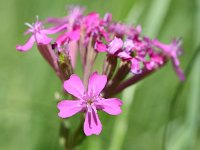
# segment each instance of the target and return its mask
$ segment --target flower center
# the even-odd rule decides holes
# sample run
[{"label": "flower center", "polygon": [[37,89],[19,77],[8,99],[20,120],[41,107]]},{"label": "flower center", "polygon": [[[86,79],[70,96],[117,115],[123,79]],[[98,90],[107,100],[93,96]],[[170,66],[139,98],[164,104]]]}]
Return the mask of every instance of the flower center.
[{"label": "flower center", "polygon": [[87,99],[87,104],[91,105],[93,102],[92,98],[91,100],[90,98],[88,101]]},{"label": "flower center", "polygon": [[37,23],[34,27],[35,32],[40,32],[41,28],[42,27],[38,24]]},{"label": "flower center", "polygon": [[136,56],[136,52],[132,50],[130,54],[131,57],[135,57]]}]

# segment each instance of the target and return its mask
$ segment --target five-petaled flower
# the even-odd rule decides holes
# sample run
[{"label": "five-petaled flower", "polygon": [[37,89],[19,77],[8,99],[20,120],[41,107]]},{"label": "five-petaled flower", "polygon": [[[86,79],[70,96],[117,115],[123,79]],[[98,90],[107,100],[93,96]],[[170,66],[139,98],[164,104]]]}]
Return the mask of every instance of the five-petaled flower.
[{"label": "five-petaled flower", "polygon": [[17,50],[22,51],[26,51],[30,50],[35,42],[37,42],[37,44],[45,44],[45,45],[49,44],[52,40],[52,38],[50,38],[46,35],[50,34],[54,34],[63,30],[67,28],[67,24],[65,24],[61,26],[51,28],[47,29],[44,29],[43,26],[42,21],[41,23],[38,19],[38,17],[36,17],[36,22],[33,24],[32,25],[28,23],[24,23],[30,28],[24,33],[27,34],[32,33],[32,35],[24,45],[17,45],[16,48]]},{"label": "five-petaled flower", "polygon": [[60,111],[58,115],[62,118],[66,118],[70,117],[79,112],[84,112],[86,113],[84,125],[84,133],[88,136],[94,134],[99,135],[102,129],[102,126],[97,113],[97,110],[101,110],[111,115],[119,115],[122,111],[120,107],[122,105],[122,101],[120,99],[116,98],[110,98],[106,99],[100,96],[100,94],[107,82],[107,76],[105,75],[100,75],[96,72],[90,76],[88,84],[88,88],[86,91],[81,80],[76,74],[71,75],[69,79],[64,82],[64,89],[69,93],[77,98],[79,100],[63,100],[59,102],[57,107]]},{"label": "five-petaled flower", "polygon": [[170,44],[164,44],[160,42],[156,39],[152,42],[154,42],[155,46],[163,50],[169,58],[171,58],[172,63],[175,71],[180,79],[181,80],[185,80],[185,77],[183,72],[181,68],[180,67],[180,63],[178,58],[179,54],[180,56],[182,52],[181,44],[182,46],[182,41],[177,39],[173,40]]}]

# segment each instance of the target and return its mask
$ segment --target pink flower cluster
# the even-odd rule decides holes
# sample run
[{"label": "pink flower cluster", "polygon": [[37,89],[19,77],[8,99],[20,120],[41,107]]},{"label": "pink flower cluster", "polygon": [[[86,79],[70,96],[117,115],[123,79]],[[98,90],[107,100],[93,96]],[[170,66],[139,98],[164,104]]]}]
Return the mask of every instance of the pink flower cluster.
[{"label": "pink flower cluster", "polygon": [[[121,113],[120,107],[122,104],[121,100],[114,98],[109,98],[125,89],[127,87],[139,81],[160,68],[166,64],[170,59],[177,74],[181,80],[184,80],[184,75],[180,67],[180,63],[178,57],[182,52],[181,41],[176,39],[169,44],[165,44],[157,40],[142,35],[142,30],[141,26],[132,26],[117,22],[112,20],[112,14],[106,13],[101,19],[100,14],[94,12],[84,15],[84,8],[80,7],[70,7],[69,10],[68,15],[62,18],[48,18],[43,21],[39,21],[38,16],[35,23],[32,24],[26,23],[29,28],[24,34],[31,34],[31,35],[27,42],[23,45],[16,46],[16,49],[23,52],[31,49],[34,43],[36,43],[39,51],[54,70],[64,85],[64,89],[70,94],[75,97],[76,100],[63,100],[58,103],[59,115],[62,118],[67,118],[79,112],[85,112],[84,131],[86,135],[97,134],[101,132],[102,126],[97,114],[97,110],[101,110],[113,115],[117,115]],[[102,64],[102,73],[93,72],[94,68],[94,64],[97,56],[102,53],[106,53],[104,61]],[[78,53],[80,54],[83,71],[83,75],[82,80],[74,73],[76,65],[76,59]],[[52,34],[60,34],[54,39],[48,36]],[[53,26],[47,29],[43,25],[50,24]],[[133,74],[129,79],[126,78],[129,72]]]}]

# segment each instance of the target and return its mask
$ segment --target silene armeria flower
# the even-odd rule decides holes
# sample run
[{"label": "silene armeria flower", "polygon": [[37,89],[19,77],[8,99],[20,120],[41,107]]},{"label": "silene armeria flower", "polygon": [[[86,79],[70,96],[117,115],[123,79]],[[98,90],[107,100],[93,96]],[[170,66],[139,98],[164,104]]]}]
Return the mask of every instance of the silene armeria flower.
[{"label": "silene armeria flower", "polygon": [[[145,67],[149,70],[151,70],[157,68],[158,66],[163,64],[163,56],[159,54],[161,53],[153,50],[153,43],[147,38],[146,37],[142,40],[137,37],[133,39],[129,39],[129,38],[124,41],[120,38],[114,37],[114,39],[107,44],[102,43],[104,42],[98,41],[95,44],[95,49],[99,52],[106,52],[114,57],[118,57],[123,60],[121,61],[126,61],[131,63],[131,67],[130,71],[134,74],[138,74],[142,73],[142,69]],[[149,60],[145,58],[148,56],[149,58]]]},{"label": "silene armeria flower", "polygon": [[[184,80],[184,74],[180,67],[180,63],[178,57],[182,52],[180,40],[174,40],[169,44],[164,44],[156,39],[152,39],[142,34],[142,27],[139,25],[128,25],[121,22],[114,21],[111,13],[107,13],[103,16],[96,12],[85,14],[84,13],[85,8],[78,6],[69,7],[68,15],[61,18],[55,18],[51,17],[39,22],[38,18],[34,24],[25,23],[29,28],[24,34],[32,34],[24,45],[17,45],[16,49],[23,52],[30,50],[35,42],[39,51],[44,58],[54,70],[57,75],[64,86],[65,91],[66,91],[73,96],[72,100],[63,100],[59,102],[57,106],[59,110],[58,116],[62,118],[68,118],[80,112],[85,113],[85,121],[80,123],[84,128],[85,135],[100,134],[102,126],[97,113],[100,110],[112,115],[120,115],[122,102],[119,98],[111,98],[126,89],[128,87],[138,82],[163,67],[168,61],[172,61],[173,67],[181,80]],[[81,80],[76,74],[77,69],[82,69],[82,75]],[[64,131],[63,132],[71,131],[70,127],[63,125]],[[97,55],[106,54],[96,62]],[[64,138],[68,137],[68,133],[61,133],[66,134]],[[98,70],[99,74],[97,72],[93,73],[93,70]],[[44,28],[47,23],[49,28]],[[52,38],[48,35],[54,35]],[[80,58],[80,61],[79,61],[75,58]],[[94,68],[98,65],[98,69]],[[53,34],[58,34],[57,37]],[[69,143],[68,139],[65,140]]]},{"label": "silene armeria flower", "polygon": [[32,34],[30,38],[28,40],[24,45],[17,45],[16,48],[17,50],[22,51],[26,51],[30,50],[35,42],[38,44],[42,44],[46,45],[50,43],[52,40],[52,38],[50,38],[46,35],[50,34],[54,34],[63,30],[67,28],[67,24],[61,25],[63,26],[53,28],[45,29],[44,28],[42,22],[41,23],[38,19],[38,17],[36,17],[36,22],[32,24],[26,23],[25,24],[30,28],[24,33],[27,34],[31,33]]},{"label": "silene armeria flower", "polygon": [[69,93],[77,98],[77,100],[63,100],[59,102],[57,107],[60,111],[58,115],[62,118],[66,118],[70,117],[79,112],[84,112],[86,113],[84,125],[84,133],[88,136],[94,134],[99,135],[102,129],[102,125],[99,119],[97,112],[97,110],[101,110],[111,115],[118,115],[122,112],[120,106],[122,105],[122,101],[120,99],[116,98],[110,98],[106,99],[102,97],[100,93],[101,93],[107,82],[107,76],[105,75],[99,75],[99,74],[95,72],[90,76],[87,90],[85,89],[81,80],[76,74],[71,75],[69,79],[64,82],[64,89]]},{"label": "silene armeria flower", "polygon": [[185,78],[184,74],[181,68],[180,67],[180,63],[178,57],[179,56],[182,54],[182,50],[181,45],[182,45],[182,41],[178,39],[174,39],[170,44],[164,44],[160,42],[156,39],[155,41],[154,39],[154,45],[162,50],[163,50],[164,53],[171,59],[174,69],[179,77],[181,79],[179,80],[184,80]]}]

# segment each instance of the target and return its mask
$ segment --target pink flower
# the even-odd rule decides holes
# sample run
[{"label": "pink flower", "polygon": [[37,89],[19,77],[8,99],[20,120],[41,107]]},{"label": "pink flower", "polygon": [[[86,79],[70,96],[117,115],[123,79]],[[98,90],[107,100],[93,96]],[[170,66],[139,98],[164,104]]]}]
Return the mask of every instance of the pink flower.
[{"label": "pink flower", "polygon": [[116,37],[109,43],[107,51],[109,52],[107,53],[114,54],[119,51],[122,47],[123,45],[123,41],[119,38]]},{"label": "pink flower", "polygon": [[71,31],[65,32],[67,33],[62,34],[56,39],[56,43],[58,46],[59,47],[64,44],[69,42],[70,41],[75,41],[75,42],[79,40],[80,36],[80,29],[79,28]]},{"label": "pink flower", "polygon": [[100,26],[101,20],[100,15],[98,13],[94,12],[89,14],[85,17],[84,24],[87,28],[88,27],[94,28],[98,26],[99,24]]},{"label": "pink flower", "polygon": [[179,80],[184,80],[185,78],[184,74],[180,67],[180,63],[178,58],[179,54],[180,56],[182,52],[181,44],[181,40],[178,40],[176,39],[171,42],[173,43],[168,44],[164,44],[158,41],[159,40],[154,40],[153,42],[155,46],[163,50],[164,53],[169,57],[170,57],[175,71],[179,77],[181,79]]},{"label": "pink flower", "polygon": [[80,24],[83,18],[83,14],[85,10],[85,8],[80,6],[74,6],[72,5],[68,7],[69,11],[68,9],[68,16],[66,16],[62,18],[58,18],[50,17],[45,20],[46,23],[50,23],[56,25],[56,26],[60,26],[66,24],[68,24],[68,27],[71,31],[72,29],[73,28],[77,26],[80,26]]},{"label": "pink flower", "polygon": [[102,42],[97,40],[95,43],[94,48],[97,52],[106,52],[107,50],[107,45],[103,43]]},{"label": "pink flower", "polygon": [[30,28],[24,33],[27,34],[32,33],[32,35],[24,45],[17,45],[16,48],[17,50],[22,51],[26,51],[30,50],[35,42],[37,42],[37,44],[45,44],[45,45],[50,43],[52,40],[52,38],[50,38],[46,35],[50,34],[54,34],[63,30],[66,29],[67,25],[63,25],[59,27],[56,27],[47,29],[43,29],[43,26],[41,21],[40,23],[37,16],[36,22],[35,23],[31,25],[32,24],[26,23],[26,25]]},{"label": "pink flower", "polygon": [[80,23],[81,19],[82,21],[84,10],[85,12],[85,8],[80,6],[73,6],[73,5],[69,7],[68,16],[68,22],[71,28],[73,28],[76,24],[76,22]]},{"label": "pink flower", "polygon": [[121,23],[113,23],[109,26],[108,30],[111,32],[116,33],[114,34],[118,37],[124,38],[122,37],[127,36],[129,38],[133,38],[137,36],[139,36],[139,35],[142,31],[142,29],[140,25],[136,27],[132,27],[132,26]]},{"label": "pink flower", "polygon": [[132,58],[131,61],[131,72],[134,74],[141,74],[142,72],[141,63],[138,59]]},{"label": "pink flower", "polygon": [[151,57],[148,59],[151,59],[144,62],[146,63],[144,63],[146,68],[148,69],[146,70],[152,70],[157,68],[164,63],[164,59],[162,55],[154,53],[148,57]]},{"label": "pink flower", "polygon": [[106,14],[104,18],[105,19],[100,18],[100,15],[98,13],[94,12],[93,13],[89,13],[83,20],[83,25],[82,25],[84,30],[85,30],[86,34],[85,32],[84,44],[87,45],[89,41],[89,40],[92,36],[93,38],[98,40],[103,38],[107,41],[111,40],[109,38],[109,34],[106,30],[106,26],[108,25],[111,20],[112,16],[110,14]]},{"label": "pink flower", "polygon": [[112,19],[112,14],[111,13],[107,13],[105,14],[103,19],[106,24],[107,24],[111,23]]},{"label": "pink flower", "polygon": [[[125,61],[130,61],[131,63],[131,72],[135,74],[140,74],[142,72],[141,63],[143,63],[144,58],[142,57],[145,57],[139,54],[141,53],[137,52],[136,51],[136,47],[137,48],[133,41],[134,40],[128,39],[125,42],[120,38],[115,37],[108,45],[101,43],[103,42],[97,41],[95,44],[95,49],[99,52],[107,52],[108,54],[116,56],[120,58]],[[131,56],[133,55],[133,54],[137,56]],[[137,55],[135,54],[137,53]]]},{"label": "pink flower", "polygon": [[64,82],[64,88],[67,92],[71,94],[77,98],[77,100],[63,100],[59,102],[57,107],[60,111],[58,115],[62,118],[67,118],[72,116],[79,112],[84,112],[86,113],[84,125],[84,133],[88,136],[94,134],[99,135],[102,129],[102,126],[97,113],[97,110],[101,110],[111,115],[119,115],[122,111],[120,107],[122,104],[121,100],[120,100],[116,98],[110,98],[106,99],[101,97],[100,94],[107,82],[107,77],[104,75],[99,75],[99,74],[95,72],[90,76],[87,91],[85,90],[82,82],[80,78],[76,75],[75,74],[71,75],[69,79]]},{"label": "pink flower", "polygon": [[100,41],[96,41],[94,48],[99,52],[106,52],[112,55],[116,55],[116,53],[120,51],[123,46],[123,42],[121,38],[119,38],[115,37],[108,45],[105,44]]}]

